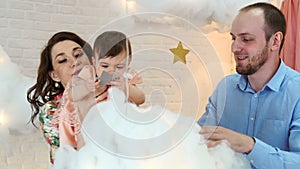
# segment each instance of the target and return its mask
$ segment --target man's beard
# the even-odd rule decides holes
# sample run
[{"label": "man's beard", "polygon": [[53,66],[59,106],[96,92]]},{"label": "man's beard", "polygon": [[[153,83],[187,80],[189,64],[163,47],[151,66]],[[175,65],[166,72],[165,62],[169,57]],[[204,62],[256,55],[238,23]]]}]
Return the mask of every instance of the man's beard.
[{"label": "man's beard", "polygon": [[243,67],[237,63],[236,68],[236,72],[237,72],[242,75],[251,75],[258,71],[264,64],[266,61],[268,57],[268,46],[266,45],[260,53],[255,56],[253,56],[249,58],[251,62],[250,62],[245,66],[247,67]]}]

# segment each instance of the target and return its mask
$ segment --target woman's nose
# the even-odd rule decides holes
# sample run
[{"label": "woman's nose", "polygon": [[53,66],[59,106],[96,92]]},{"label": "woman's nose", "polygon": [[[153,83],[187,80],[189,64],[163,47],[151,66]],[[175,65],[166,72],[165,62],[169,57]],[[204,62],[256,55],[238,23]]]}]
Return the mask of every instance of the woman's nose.
[{"label": "woman's nose", "polygon": [[71,58],[69,59],[71,63],[72,67],[75,67],[79,65],[80,63],[80,62],[77,58],[73,57],[69,57]]}]

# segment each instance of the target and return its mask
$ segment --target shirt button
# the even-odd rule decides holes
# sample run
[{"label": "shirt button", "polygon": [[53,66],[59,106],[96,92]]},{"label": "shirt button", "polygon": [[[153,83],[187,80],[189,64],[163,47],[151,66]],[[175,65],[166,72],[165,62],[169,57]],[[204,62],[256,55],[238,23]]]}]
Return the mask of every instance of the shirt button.
[{"label": "shirt button", "polygon": [[257,97],[258,96],[256,92],[254,95],[254,97]]},{"label": "shirt button", "polygon": [[254,121],[254,118],[252,117],[249,119],[252,121]]}]

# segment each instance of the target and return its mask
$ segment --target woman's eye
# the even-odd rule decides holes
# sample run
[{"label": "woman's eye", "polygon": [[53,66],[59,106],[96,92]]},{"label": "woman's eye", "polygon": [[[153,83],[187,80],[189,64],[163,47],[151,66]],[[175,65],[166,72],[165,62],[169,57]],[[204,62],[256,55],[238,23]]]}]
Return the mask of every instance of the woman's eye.
[{"label": "woman's eye", "polygon": [[59,64],[63,63],[67,61],[67,59],[63,59],[58,61]]},{"label": "woman's eye", "polygon": [[75,57],[78,58],[82,56],[83,54],[83,52],[81,52],[77,54],[76,53]]}]

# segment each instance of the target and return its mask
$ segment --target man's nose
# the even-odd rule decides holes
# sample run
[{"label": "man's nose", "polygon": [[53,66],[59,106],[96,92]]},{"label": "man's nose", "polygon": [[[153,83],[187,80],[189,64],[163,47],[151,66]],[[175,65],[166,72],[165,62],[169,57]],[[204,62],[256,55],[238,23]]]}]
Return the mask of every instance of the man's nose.
[{"label": "man's nose", "polygon": [[241,50],[241,47],[238,41],[236,40],[234,40],[231,45],[231,49],[232,53],[233,53],[237,52]]}]

